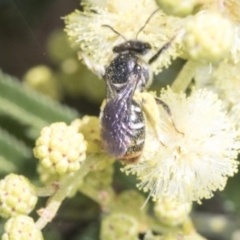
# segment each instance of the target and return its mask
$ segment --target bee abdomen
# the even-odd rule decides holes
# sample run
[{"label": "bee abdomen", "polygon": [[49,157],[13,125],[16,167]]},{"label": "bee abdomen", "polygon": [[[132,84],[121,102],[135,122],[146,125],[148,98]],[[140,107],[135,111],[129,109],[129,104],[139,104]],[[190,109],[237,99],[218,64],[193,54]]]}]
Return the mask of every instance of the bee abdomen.
[{"label": "bee abdomen", "polygon": [[139,104],[134,101],[133,101],[131,106],[131,110],[129,118],[130,133],[129,133],[131,138],[131,142],[125,154],[120,160],[123,162],[128,164],[136,162],[140,156],[142,152],[143,146],[144,148],[145,138],[145,121],[143,113],[139,105]]}]

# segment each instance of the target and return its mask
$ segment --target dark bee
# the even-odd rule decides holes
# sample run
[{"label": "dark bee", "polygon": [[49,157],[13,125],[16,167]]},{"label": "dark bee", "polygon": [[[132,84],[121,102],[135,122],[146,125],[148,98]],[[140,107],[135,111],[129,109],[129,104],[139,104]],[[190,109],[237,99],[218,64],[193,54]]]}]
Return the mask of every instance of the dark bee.
[{"label": "dark bee", "polygon": [[110,64],[106,69],[104,77],[107,85],[107,102],[102,112],[101,123],[103,146],[107,153],[125,162],[132,163],[136,161],[140,155],[145,142],[145,120],[141,109],[138,103],[133,100],[133,95],[136,89],[142,92],[149,80],[149,73],[147,65],[138,57],[136,51],[131,49],[129,45],[133,44],[135,48],[138,45],[137,51],[143,54],[151,46],[148,44],[130,41],[114,48],[113,51],[120,53]]},{"label": "dark bee", "polygon": [[[113,48],[113,52],[118,54],[106,69],[103,77],[106,82],[107,90],[107,95],[106,104],[100,115],[101,123],[101,134],[104,150],[110,155],[126,163],[132,163],[136,162],[141,154],[145,140],[145,119],[141,107],[133,98],[135,91],[142,91],[150,85],[152,79],[152,75],[149,69],[149,64],[156,60],[163,50],[164,50],[168,47],[169,43],[163,46],[147,63],[143,61],[142,56],[148,52],[151,48],[150,44],[136,40],[129,40]],[[165,108],[169,111],[169,109],[167,105],[163,103]],[[120,34],[107,25],[103,26],[109,27],[116,33]],[[149,18],[146,23],[149,21]]]}]

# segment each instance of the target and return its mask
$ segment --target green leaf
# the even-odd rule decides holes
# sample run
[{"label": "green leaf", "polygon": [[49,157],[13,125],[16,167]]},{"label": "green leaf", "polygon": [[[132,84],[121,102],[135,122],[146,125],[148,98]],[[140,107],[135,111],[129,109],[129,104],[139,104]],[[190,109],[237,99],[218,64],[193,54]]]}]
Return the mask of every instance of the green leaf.
[{"label": "green leaf", "polygon": [[22,166],[28,160],[33,157],[32,156],[32,152],[31,148],[28,147],[22,142],[17,139],[12,135],[11,135],[2,129],[0,127],[0,174],[4,173],[17,172],[20,166]]},{"label": "green leaf", "polygon": [[36,137],[36,133],[37,135],[43,127],[55,122],[63,121],[69,123],[75,118],[79,117],[78,113],[74,110],[62,105],[55,101],[35,91],[20,83],[20,81],[15,78],[0,72],[0,112],[10,116],[23,124],[31,127],[32,129],[28,130],[32,133],[32,137]]},{"label": "green leaf", "polygon": [[230,204],[231,204],[232,211],[237,214],[239,214],[240,212],[240,199],[239,188],[240,176],[240,172],[239,172],[233,176],[234,177],[229,178],[225,189],[224,190],[221,194],[224,196],[225,201],[229,202],[227,203]]}]

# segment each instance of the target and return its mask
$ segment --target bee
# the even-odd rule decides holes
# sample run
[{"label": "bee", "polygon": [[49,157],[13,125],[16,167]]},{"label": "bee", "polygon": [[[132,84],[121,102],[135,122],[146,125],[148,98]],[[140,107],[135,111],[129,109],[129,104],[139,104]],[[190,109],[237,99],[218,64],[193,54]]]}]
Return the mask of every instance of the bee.
[{"label": "bee", "polygon": [[145,139],[145,120],[140,106],[137,102],[133,100],[133,95],[136,89],[143,90],[149,79],[149,73],[146,65],[140,63],[136,54],[128,51],[119,54],[110,64],[106,69],[104,77],[107,85],[107,101],[100,118],[101,120],[101,135],[104,148],[108,154],[122,160],[124,162],[132,163],[136,161],[141,154]]},{"label": "bee", "polygon": [[[162,47],[147,63],[142,58],[151,48],[149,43],[136,40],[127,40],[110,26],[104,24],[104,27],[108,27],[125,39],[125,42],[118,45],[113,48],[113,52],[117,54],[117,55],[106,68],[103,77],[106,83],[107,92],[106,103],[100,114],[101,126],[101,136],[104,150],[110,155],[120,160],[125,163],[129,164],[137,162],[142,152],[145,140],[145,119],[140,104],[132,98],[136,90],[141,92],[151,84],[152,79],[152,75],[148,65],[155,61],[162,52],[169,47],[169,42]],[[158,99],[156,102],[163,105],[163,106],[170,115],[170,109],[165,103]],[[156,11],[155,11],[146,22],[144,26],[146,25],[152,16]],[[144,28],[143,26],[138,33]]]}]

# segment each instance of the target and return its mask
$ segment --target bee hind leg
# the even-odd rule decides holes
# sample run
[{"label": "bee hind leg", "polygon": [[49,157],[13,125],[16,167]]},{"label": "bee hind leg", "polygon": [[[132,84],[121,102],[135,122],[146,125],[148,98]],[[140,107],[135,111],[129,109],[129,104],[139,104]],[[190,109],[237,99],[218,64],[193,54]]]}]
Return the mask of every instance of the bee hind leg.
[{"label": "bee hind leg", "polygon": [[183,135],[185,134],[181,132],[177,129],[177,128],[172,118],[172,113],[170,108],[165,102],[158,98],[155,98],[155,100],[157,104],[162,106],[168,115],[171,122],[173,126],[176,131],[177,132]]}]

